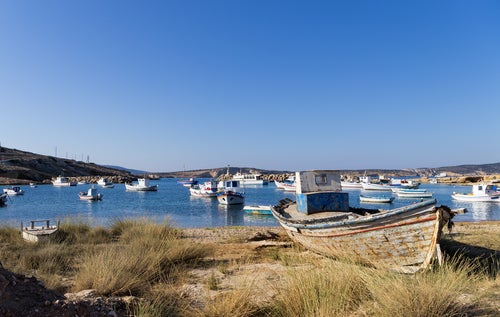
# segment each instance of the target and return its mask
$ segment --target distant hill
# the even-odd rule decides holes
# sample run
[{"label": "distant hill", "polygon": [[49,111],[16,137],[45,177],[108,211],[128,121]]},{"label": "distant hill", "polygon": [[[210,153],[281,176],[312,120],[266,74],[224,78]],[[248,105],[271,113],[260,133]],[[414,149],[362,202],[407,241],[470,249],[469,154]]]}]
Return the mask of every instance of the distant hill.
[{"label": "distant hill", "polygon": [[51,156],[41,155],[29,152],[1,147],[0,150],[0,182],[5,184],[14,183],[44,182],[61,175],[68,177],[87,176],[119,176],[125,179],[132,179],[131,174],[126,171],[107,167],[91,163],[87,163],[70,159],[65,159]]},{"label": "distant hill", "polygon": [[[42,155],[10,148],[0,147],[0,183],[7,184],[38,182],[43,182],[59,175],[70,177],[89,176],[118,176],[127,180],[132,180],[140,175],[148,174],[163,178],[216,178],[227,173],[227,167],[182,171],[154,173],[116,166],[106,166],[50,156]],[[433,168],[420,168],[399,170],[393,169],[341,170],[342,174],[356,175],[371,174],[406,177],[411,176],[431,176],[446,172],[448,176],[471,176],[500,174],[500,163],[474,164]],[[229,167],[229,173],[234,175],[238,172],[245,173],[254,173],[266,175],[274,174],[279,175],[291,173],[296,171],[278,170],[269,170],[247,167]]]}]

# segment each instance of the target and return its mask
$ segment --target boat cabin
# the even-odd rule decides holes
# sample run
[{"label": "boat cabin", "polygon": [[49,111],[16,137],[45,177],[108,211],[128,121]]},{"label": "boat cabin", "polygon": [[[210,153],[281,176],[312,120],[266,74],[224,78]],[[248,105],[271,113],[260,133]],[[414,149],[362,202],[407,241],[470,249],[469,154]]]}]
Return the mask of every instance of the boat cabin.
[{"label": "boat cabin", "polygon": [[302,213],[307,214],[328,211],[340,211],[344,212],[349,210],[349,204],[348,193],[342,192],[341,186],[340,173],[339,171],[327,170],[314,170],[310,171],[296,172],[296,192],[297,210]]}]

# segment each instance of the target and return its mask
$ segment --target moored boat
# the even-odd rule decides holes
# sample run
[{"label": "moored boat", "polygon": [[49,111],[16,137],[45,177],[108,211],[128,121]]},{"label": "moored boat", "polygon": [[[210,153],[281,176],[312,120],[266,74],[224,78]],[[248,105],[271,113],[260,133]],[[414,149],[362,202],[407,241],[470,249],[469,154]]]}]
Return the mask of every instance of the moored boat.
[{"label": "moored boat", "polygon": [[363,190],[383,191],[391,191],[391,187],[389,184],[373,183],[368,183],[362,182],[361,185]]},{"label": "moored boat", "polygon": [[488,184],[473,184],[472,187],[472,192],[468,193],[459,193],[453,192],[451,196],[454,199],[458,201],[473,202],[500,202],[500,193],[497,189],[496,185]]},{"label": "moored boat", "polygon": [[157,191],[158,189],[158,185],[151,185],[149,179],[147,178],[140,178],[134,183],[125,183],[125,187],[127,191]]},{"label": "moored boat", "polygon": [[429,198],[433,196],[433,192],[427,192],[426,190],[414,189],[402,189],[400,190],[395,192],[398,198]]},{"label": "moored boat", "polygon": [[199,197],[216,197],[218,192],[217,183],[217,181],[213,180],[205,182],[202,184],[196,184],[191,186],[190,189],[190,193],[192,196]]},{"label": "moored boat", "polygon": [[104,188],[114,188],[114,186],[113,182],[109,181],[108,178],[104,177],[101,177],[97,182],[97,184]]},{"label": "moored boat", "polygon": [[237,173],[231,178],[234,180],[240,181],[240,182],[243,186],[248,185],[268,185],[268,180],[263,178],[261,174],[247,174]]},{"label": "moored boat", "polygon": [[238,205],[244,203],[244,195],[240,187],[240,182],[235,180],[225,180],[224,183],[224,191],[217,193],[217,197],[219,204],[226,205]]},{"label": "moored boat", "polygon": [[183,185],[185,187],[192,187],[190,186],[194,185],[198,184],[198,180],[197,180],[193,178],[188,178],[190,179],[182,179],[177,181],[178,183]]},{"label": "moored boat", "polygon": [[374,203],[391,203],[394,199],[394,197],[378,196],[372,196],[360,195],[359,197],[361,202]]},{"label": "moored boat", "polygon": [[4,194],[6,194],[10,196],[23,195],[24,195],[24,191],[18,186],[13,186],[9,188],[4,188],[3,190]]},{"label": "moored boat", "polygon": [[102,194],[97,192],[97,188],[96,190],[94,187],[90,187],[87,192],[80,192],[78,195],[80,199],[81,200],[94,201],[101,200],[103,196]]},{"label": "moored boat", "polygon": [[268,215],[272,215],[271,208],[271,206],[261,205],[245,205],[243,208],[243,209],[246,213],[253,214]]},{"label": "moored boat", "polygon": [[271,208],[272,214],[286,231],[292,240],[310,250],[329,257],[354,259],[364,264],[405,273],[413,273],[427,268],[431,262],[440,252],[438,243],[442,227],[452,216],[450,208],[444,207],[436,208],[436,199],[430,199],[393,209],[370,209],[349,207],[348,193],[341,191],[339,171],[308,171],[296,173],[297,185],[296,202],[286,198]]},{"label": "moored boat", "polygon": [[53,185],[57,187],[62,187],[75,186],[78,184],[75,182],[70,181],[67,177],[62,176],[58,176],[55,180],[52,181]]}]

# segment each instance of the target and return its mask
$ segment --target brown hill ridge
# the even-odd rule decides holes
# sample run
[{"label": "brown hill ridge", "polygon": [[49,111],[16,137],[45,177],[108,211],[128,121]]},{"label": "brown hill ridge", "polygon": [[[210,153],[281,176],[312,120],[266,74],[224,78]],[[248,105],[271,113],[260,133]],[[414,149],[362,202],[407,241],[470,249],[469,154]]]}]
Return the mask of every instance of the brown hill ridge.
[{"label": "brown hill ridge", "polygon": [[[4,147],[0,147],[0,184],[27,184],[31,182],[42,183],[49,183],[51,179],[61,175],[78,179],[92,180],[101,176],[111,177],[114,182],[132,181],[138,177],[123,169],[104,166],[75,160],[43,155]],[[445,173],[450,177],[480,177],[500,174],[500,162],[490,164],[450,166],[449,167],[408,169],[400,170],[395,169],[347,170],[339,171],[344,175],[359,176],[365,173],[399,177],[420,176],[425,177]],[[169,177],[188,178],[217,178],[227,173],[227,167],[184,171],[154,173],[150,176],[165,178]],[[266,175],[271,179],[276,179],[278,175],[282,176],[295,171],[268,170],[246,167],[229,167],[229,173],[233,175],[238,172],[245,173],[254,173]]]},{"label": "brown hill ridge", "polygon": [[68,177],[99,176],[111,176],[120,177],[125,180],[134,178],[129,172],[122,170],[110,168],[91,163],[86,163],[74,160],[36,154],[9,148],[0,147],[0,183],[7,184],[27,184],[31,182],[42,183],[50,182],[51,179],[60,175]]}]

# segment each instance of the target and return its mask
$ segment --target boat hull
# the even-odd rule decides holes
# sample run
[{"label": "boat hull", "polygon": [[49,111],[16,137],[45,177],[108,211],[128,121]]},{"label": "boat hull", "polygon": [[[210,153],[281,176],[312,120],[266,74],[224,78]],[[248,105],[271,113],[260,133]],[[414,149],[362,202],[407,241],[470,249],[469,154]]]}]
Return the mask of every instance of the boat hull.
[{"label": "boat hull", "polygon": [[491,202],[500,203],[500,196],[483,195],[479,195],[459,194],[452,194],[452,197],[454,200],[468,202]]},{"label": "boat hull", "polygon": [[126,190],[129,191],[156,191],[158,190],[158,186],[157,185],[149,186],[142,186],[125,184]]},{"label": "boat hull", "polygon": [[404,273],[413,273],[427,268],[434,256],[436,249],[440,247],[436,245],[440,234],[442,210],[435,208],[435,199],[408,206],[385,211],[367,216],[357,216],[350,213],[327,212],[331,216],[326,218],[323,212],[319,217],[315,215],[299,216],[297,220],[291,220],[298,213],[292,209],[297,207],[293,204],[280,211],[280,207],[274,207],[270,210],[293,241],[312,251],[329,257],[354,259],[358,262],[379,268],[384,268]]},{"label": "boat hull", "polygon": [[217,196],[218,202],[223,205],[236,205],[243,204],[244,202],[244,196],[241,195],[236,193],[222,193]]}]

